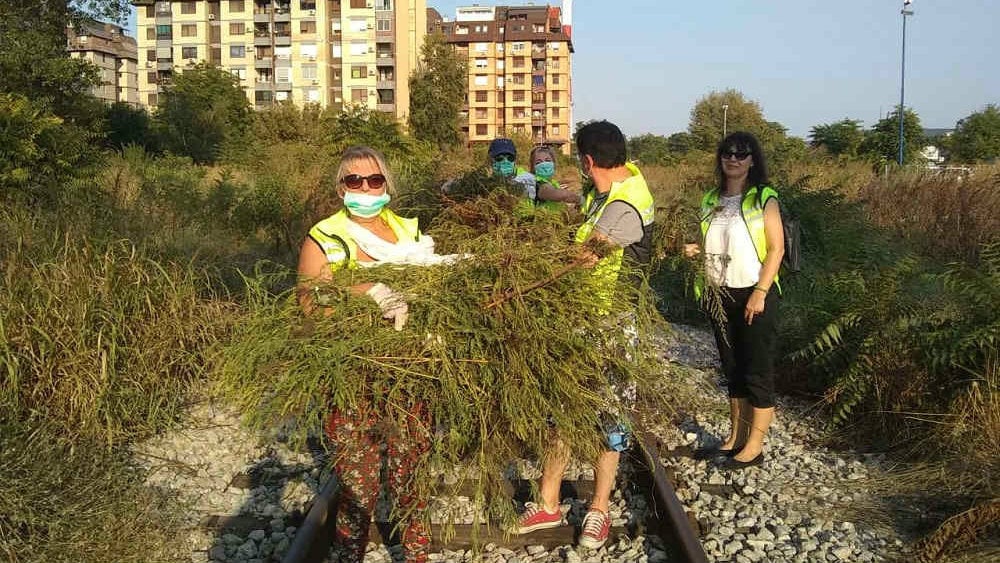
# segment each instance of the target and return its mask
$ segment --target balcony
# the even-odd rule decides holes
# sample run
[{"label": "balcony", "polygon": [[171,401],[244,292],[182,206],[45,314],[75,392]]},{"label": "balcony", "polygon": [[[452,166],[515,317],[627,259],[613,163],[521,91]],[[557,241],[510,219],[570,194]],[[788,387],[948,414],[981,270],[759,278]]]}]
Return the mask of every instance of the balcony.
[{"label": "balcony", "polygon": [[255,34],[254,41],[254,46],[270,46],[272,41],[271,35],[261,35]]},{"label": "balcony", "polygon": [[255,80],[254,87],[255,90],[272,90],[274,86],[274,81],[270,79],[265,79],[259,78]]},{"label": "balcony", "polygon": [[395,89],[395,80],[388,80],[378,79],[376,82],[376,89]]},{"label": "balcony", "polygon": [[273,68],[273,61],[272,57],[268,56],[262,57],[257,57],[254,63],[255,68]]},{"label": "balcony", "polygon": [[395,113],[395,103],[376,103],[376,109],[381,112],[391,113]]}]

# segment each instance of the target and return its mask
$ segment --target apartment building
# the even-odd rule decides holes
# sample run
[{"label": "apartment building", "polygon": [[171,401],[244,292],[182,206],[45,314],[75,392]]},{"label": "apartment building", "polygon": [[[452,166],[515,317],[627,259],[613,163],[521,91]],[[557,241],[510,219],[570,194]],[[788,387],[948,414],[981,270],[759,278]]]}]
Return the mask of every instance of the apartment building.
[{"label": "apartment building", "polygon": [[314,103],[338,109],[351,104],[377,109],[403,119],[409,111],[409,75],[417,65],[426,29],[426,0],[221,0],[185,1],[132,0],[137,7],[137,30],[140,62],[139,91],[141,103],[154,107],[163,86],[177,73],[202,61],[225,69],[238,78],[254,108],[264,108],[287,99],[299,105]]},{"label": "apartment building", "polygon": [[555,6],[474,6],[458,8],[454,20],[442,19],[436,11],[429,12],[429,31],[440,31],[448,42],[468,61],[468,96],[460,119],[463,132],[470,143],[487,142],[497,136],[517,134],[529,135],[536,142],[557,146],[568,155],[570,150],[572,117],[571,56],[573,51],[570,23],[562,21],[563,9]]},{"label": "apartment building", "polygon": [[70,57],[85,59],[99,68],[100,84],[93,89],[93,95],[108,103],[124,102],[135,105],[139,104],[138,76],[137,71],[137,43],[135,39],[126,35],[122,28],[113,24],[94,21],[86,21],[76,26],[67,28],[67,47]]}]

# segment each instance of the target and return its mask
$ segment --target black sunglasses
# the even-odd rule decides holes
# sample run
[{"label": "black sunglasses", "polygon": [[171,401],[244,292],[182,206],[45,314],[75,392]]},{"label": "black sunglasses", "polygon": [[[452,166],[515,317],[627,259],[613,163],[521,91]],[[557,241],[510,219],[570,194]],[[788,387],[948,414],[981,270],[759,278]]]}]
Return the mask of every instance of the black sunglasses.
[{"label": "black sunglasses", "polygon": [[738,160],[743,160],[752,155],[752,153],[748,151],[723,151],[719,157],[724,160],[727,159],[735,158]]},{"label": "black sunglasses", "polygon": [[504,153],[498,155],[493,158],[494,162],[504,162],[502,161],[514,162],[515,160],[514,155]]},{"label": "black sunglasses", "polygon": [[348,175],[342,178],[341,181],[347,188],[354,190],[360,189],[366,180],[370,189],[380,189],[386,184],[386,177],[382,174],[377,173],[372,175],[364,176],[353,174]]}]

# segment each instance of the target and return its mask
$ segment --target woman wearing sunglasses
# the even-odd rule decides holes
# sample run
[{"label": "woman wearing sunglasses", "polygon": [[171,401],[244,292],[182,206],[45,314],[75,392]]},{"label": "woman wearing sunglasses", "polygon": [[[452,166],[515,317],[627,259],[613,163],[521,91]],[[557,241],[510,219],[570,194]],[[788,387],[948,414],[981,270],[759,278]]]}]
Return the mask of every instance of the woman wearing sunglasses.
[{"label": "woman wearing sunglasses", "polygon": [[561,188],[555,180],[555,169],[556,159],[554,149],[544,145],[540,145],[533,148],[529,155],[530,171],[534,176],[536,184],[535,204],[542,206],[551,206],[550,202],[576,204],[580,202],[580,196],[572,191]]},{"label": "woman wearing sunglasses", "polygon": [[[422,403],[416,399],[410,404],[408,417],[391,414],[369,402],[350,409],[334,409],[325,423],[326,433],[335,447],[334,469],[342,489],[338,498],[336,536],[344,551],[341,561],[361,562],[364,558],[370,522],[380,487],[381,444],[386,442],[389,487],[396,496],[401,513],[411,515],[402,535],[406,562],[426,562],[429,537],[418,517],[426,502],[416,497],[407,485],[414,469],[429,448],[429,417]],[[300,305],[308,315],[321,305],[315,301],[320,284],[331,281],[333,272],[341,268],[366,267],[389,263],[417,265],[439,263],[448,258],[433,254],[433,241],[419,232],[416,219],[402,218],[385,207],[395,192],[391,177],[381,153],[367,147],[351,147],[343,154],[337,174],[337,194],[344,204],[341,210],[316,224],[310,231],[301,249],[298,269]],[[402,330],[407,319],[408,307],[404,297],[383,283],[362,283],[349,288],[350,294],[373,299],[386,319],[391,320],[396,330]]]},{"label": "woman wearing sunglasses", "polygon": [[[724,320],[716,313],[711,315],[723,371],[728,381],[731,425],[730,434],[718,448],[699,449],[694,455],[702,459],[723,458],[722,468],[739,469],[762,464],[764,438],[774,415],[774,361],[779,292],[778,273],[784,251],[783,228],[776,191],[769,185],[765,160],[757,139],[751,133],[735,132],[719,142],[716,158],[716,177],[719,184],[703,196],[701,207],[701,229],[703,246],[687,245],[686,251],[690,257],[704,249],[705,271],[694,292],[702,299],[706,285],[719,289],[711,293],[720,297]],[[717,312],[720,307],[706,307]]]}]

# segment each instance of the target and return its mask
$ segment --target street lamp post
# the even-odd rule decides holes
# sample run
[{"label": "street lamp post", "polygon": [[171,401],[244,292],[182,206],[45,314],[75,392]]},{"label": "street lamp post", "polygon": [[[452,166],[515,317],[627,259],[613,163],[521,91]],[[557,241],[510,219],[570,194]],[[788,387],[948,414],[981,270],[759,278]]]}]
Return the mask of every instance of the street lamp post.
[{"label": "street lamp post", "polygon": [[900,99],[898,119],[899,123],[898,156],[898,165],[903,166],[905,141],[904,136],[904,119],[905,69],[906,25],[907,16],[913,15],[913,11],[906,9],[911,4],[913,0],[904,0],[901,12],[902,16],[902,45],[901,68],[901,76]]},{"label": "street lamp post", "polygon": [[723,104],[722,107],[724,111],[723,130],[723,137],[725,138],[727,135],[727,116],[729,104]]}]

